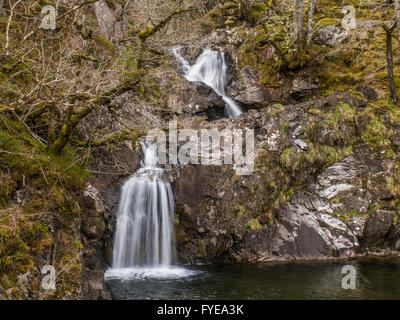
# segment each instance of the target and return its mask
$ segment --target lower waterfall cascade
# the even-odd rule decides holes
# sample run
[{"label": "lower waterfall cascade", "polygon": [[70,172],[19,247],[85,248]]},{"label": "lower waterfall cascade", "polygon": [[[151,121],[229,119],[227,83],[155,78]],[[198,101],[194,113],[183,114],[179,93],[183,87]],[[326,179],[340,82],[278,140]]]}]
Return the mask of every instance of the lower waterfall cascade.
[{"label": "lower waterfall cascade", "polygon": [[106,271],[106,278],[145,277],[177,277],[185,275],[185,269],[173,267],[175,260],[175,238],[173,221],[174,215],[174,202],[171,185],[162,180],[164,170],[159,164],[157,153],[157,144],[145,142],[141,144],[144,156],[140,168],[122,187],[117,219],[117,225],[114,244],[112,268]]}]

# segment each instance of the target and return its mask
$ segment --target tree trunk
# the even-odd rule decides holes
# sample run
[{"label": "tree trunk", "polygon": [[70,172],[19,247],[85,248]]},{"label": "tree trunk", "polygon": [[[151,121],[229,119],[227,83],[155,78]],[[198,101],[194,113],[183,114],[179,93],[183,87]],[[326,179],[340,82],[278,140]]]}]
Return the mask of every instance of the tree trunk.
[{"label": "tree trunk", "polygon": [[384,24],[382,26],[384,29],[386,33],[386,55],[387,63],[388,77],[388,81],[391,98],[394,104],[397,105],[398,99],[395,88],[394,84],[393,69],[393,59],[392,38],[392,34],[395,29],[397,25],[397,22],[395,22],[392,27],[389,27]]},{"label": "tree trunk", "polygon": [[312,37],[313,25],[313,21],[315,12],[316,4],[316,0],[311,0],[310,2],[310,6],[308,16],[308,21],[307,46],[309,46],[311,42]]},{"label": "tree trunk", "polygon": [[295,39],[296,39],[297,46],[299,49],[303,47],[304,33],[304,0],[296,0],[295,25],[296,31],[296,35]]},{"label": "tree trunk", "polygon": [[5,9],[5,2],[4,0],[0,0],[0,16],[6,16],[6,13],[4,9]]}]

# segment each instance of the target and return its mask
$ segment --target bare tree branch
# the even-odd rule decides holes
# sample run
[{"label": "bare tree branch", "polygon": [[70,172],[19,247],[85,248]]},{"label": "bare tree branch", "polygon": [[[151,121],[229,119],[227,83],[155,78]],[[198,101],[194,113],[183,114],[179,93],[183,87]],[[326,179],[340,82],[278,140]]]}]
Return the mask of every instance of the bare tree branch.
[{"label": "bare tree branch", "polygon": [[146,30],[140,31],[138,36],[142,42],[145,42],[148,38],[152,36],[166,25],[174,16],[191,11],[193,11],[193,9],[180,9],[173,12],[165,18],[160,21],[159,23],[152,27],[147,27]]},{"label": "bare tree branch", "polygon": [[14,10],[16,7],[22,0],[18,0],[15,4],[11,6],[11,1],[9,1],[10,5],[11,8],[9,17],[6,29],[6,38],[5,51],[5,55],[7,55],[9,54],[8,50],[9,46],[9,33],[12,20],[14,12]]}]

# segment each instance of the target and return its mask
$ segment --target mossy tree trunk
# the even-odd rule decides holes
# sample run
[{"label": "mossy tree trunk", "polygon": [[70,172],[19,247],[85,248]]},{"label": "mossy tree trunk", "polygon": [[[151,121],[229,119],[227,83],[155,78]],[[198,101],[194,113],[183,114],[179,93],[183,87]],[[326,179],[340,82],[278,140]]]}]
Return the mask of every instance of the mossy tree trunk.
[{"label": "mossy tree trunk", "polygon": [[183,13],[191,11],[191,9],[180,9],[173,12],[165,18],[163,19],[158,23],[152,27],[146,27],[146,29],[142,31],[140,31],[138,35],[141,41],[144,42],[150,37],[152,36],[166,26],[166,24],[172,20],[172,18]]},{"label": "mossy tree trunk", "polygon": [[316,0],[311,0],[308,14],[308,21],[307,40],[307,46],[309,46],[311,42],[313,29],[313,22],[315,13],[316,5]]},{"label": "mossy tree trunk", "polygon": [[385,24],[381,24],[384,29],[386,33],[386,56],[387,64],[388,78],[388,82],[391,98],[394,104],[397,105],[398,101],[398,98],[394,84],[393,67],[393,57],[392,38],[392,34],[395,29],[396,29],[397,25],[397,21],[390,27],[389,27]]},{"label": "mossy tree trunk", "polygon": [[295,37],[296,45],[298,49],[302,49],[304,46],[304,38],[305,34],[304,27],[304,0],[296,0],[295,13]]}]

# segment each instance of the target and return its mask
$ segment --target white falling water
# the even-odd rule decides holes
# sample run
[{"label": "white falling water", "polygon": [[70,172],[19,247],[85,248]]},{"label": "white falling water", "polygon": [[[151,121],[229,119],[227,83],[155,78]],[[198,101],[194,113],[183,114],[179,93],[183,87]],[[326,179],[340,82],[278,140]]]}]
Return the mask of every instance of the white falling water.
[{"label": "white falling water", "polygon": [[106,271],[106,279],[129,277],[133,278],[152,277],[176,277],[185,276],[185,270],[180,268],[172,268],[171,265],[174,261],[175,247],[173,222],[174,208],[174,203],[171,185],[161,180],[164,170],[160,167],[157,155],[157,144],[142,144],[144,159],[141,163],[142,167],[123,185],[117,220],[117,225],[113,253],[113,268]]},{"label": "white falling water", "polygon": [[195,64],[191,66],[189,64],[179,53],[179,49],[175,48],[173,52],[182,65],[184,70],[184,77],[191,82],[201,82],[212,88],[217,94],[221,96],[226,104],[227,112],[230,118],[234,118],[238,116],[242,113],[242,110],[234,100],[226,95],[225,89],[227,80],[227,67],[224,52],[214,51],[210,49],[205,49],[203,53],[198,58]]}]

